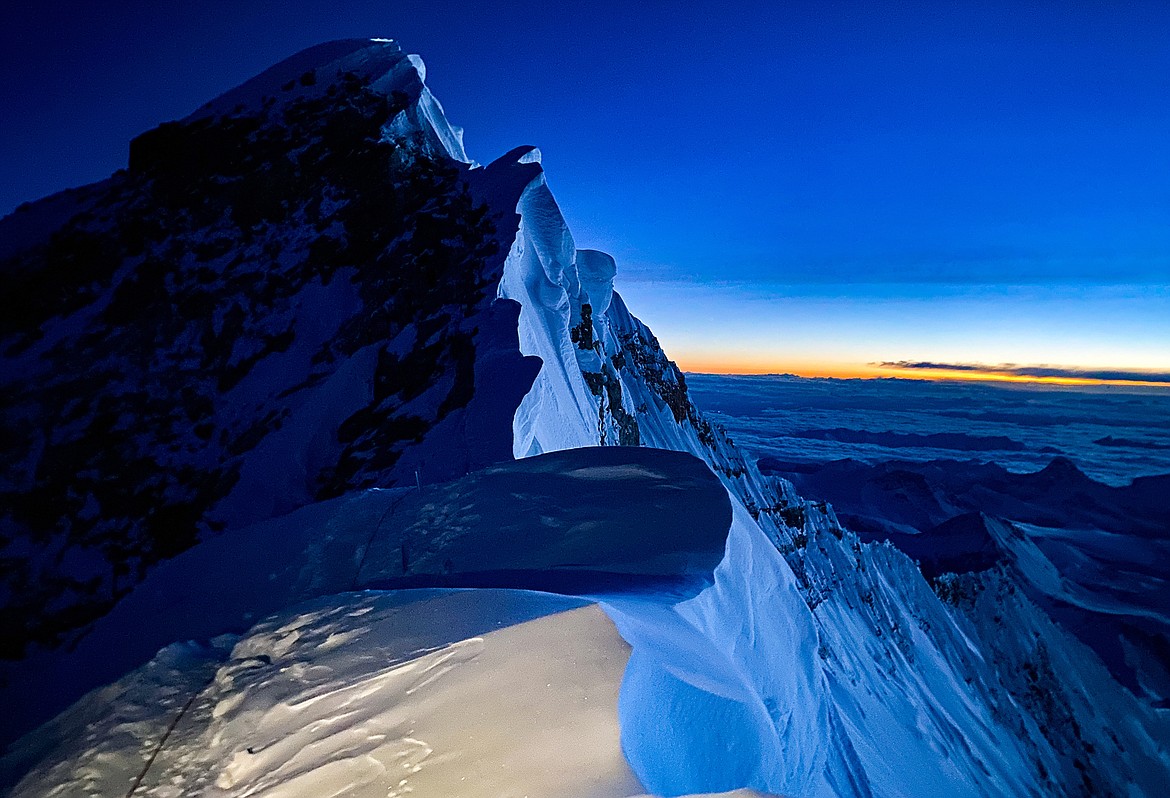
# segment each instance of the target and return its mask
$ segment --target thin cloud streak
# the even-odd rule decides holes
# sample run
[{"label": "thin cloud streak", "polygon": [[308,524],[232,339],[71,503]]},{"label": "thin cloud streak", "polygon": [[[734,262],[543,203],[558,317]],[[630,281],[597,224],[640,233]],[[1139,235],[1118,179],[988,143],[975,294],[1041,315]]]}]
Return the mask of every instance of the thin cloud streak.
[{"label": "thin cloud streak", "polygon": [[886,361],[884,362],[869,364],[884,368],[962,371],[989,371],[991,367],[973,364],[953,364],[925,361]]},{"label": "thin cloud streak", "polygon": [[1089,369],[1040,365],[1022,366],[1015,364],[946,363],[925,361],[885,361],[871,364],[880,368],[911,370],[968,372],[1001,375],[1024,378],[1046,378],[1133,382],[1149,382],[1170,384],[1170,372],[1164,371]]}]

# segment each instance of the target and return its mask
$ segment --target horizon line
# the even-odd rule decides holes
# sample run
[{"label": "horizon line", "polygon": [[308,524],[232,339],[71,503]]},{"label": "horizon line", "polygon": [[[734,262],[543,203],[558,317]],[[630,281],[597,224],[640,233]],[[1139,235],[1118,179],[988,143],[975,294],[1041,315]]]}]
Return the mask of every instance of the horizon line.
[{"label": "horizon line", "polygon": [[1127,379],[1108,379],[1062,376],[1025,376],[991,372],[938,370],[938,373],[924,374],[926,370],[894,369],[876,370],[848,369],[830,370],[787,369],[782,371],[747,369],[716,369],[695,367],[685,367],[679,362],[679,368],[686,374],[696,374],[718,376],[753,376],[794,377],[803,379],[858,380],[870,381],[885,380],[901,380],[923,382],[947,382],[998,383],[1052,387],[1097,387],[1120,388],[1128,387],[1170,390],[1170,382]]}]

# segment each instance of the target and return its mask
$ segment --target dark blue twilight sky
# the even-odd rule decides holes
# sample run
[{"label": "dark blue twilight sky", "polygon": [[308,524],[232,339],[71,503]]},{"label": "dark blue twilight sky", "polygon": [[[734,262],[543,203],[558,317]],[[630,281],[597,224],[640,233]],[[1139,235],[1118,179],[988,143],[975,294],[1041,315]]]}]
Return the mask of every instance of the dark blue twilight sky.
[{"label": "dark blue twilight sky", "polygon": [[870,364],[894,361],[1170,370],[1170,2],[777,2],[702,4],[618,1],[590,4],[406,2],[48,2],[0,10],[0,213],[54,190],[102,178],[125,163],[128,138],[164,120],[176,118],[290,53],[321,40],[351,36],[392,36],[428,62],[428,82],[456,124],[464,125],[469,155],[484,163],[522,142],[540,145],[551,183],[580,245],[607,249],[619,260],[618,288],[686,368],[829,373],[894,373]]}]

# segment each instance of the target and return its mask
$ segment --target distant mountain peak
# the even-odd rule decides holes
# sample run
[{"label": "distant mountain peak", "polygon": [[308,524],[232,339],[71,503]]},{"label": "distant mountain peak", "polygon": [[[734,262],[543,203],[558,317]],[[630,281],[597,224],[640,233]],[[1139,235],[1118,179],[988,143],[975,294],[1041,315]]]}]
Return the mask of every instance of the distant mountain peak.
[{"label": "distant mountain peak", "polygon": [[1043,476],[1049,479],[1063,481],[1090,481],[1088,477],[1084,474],[1072,460],[1064,456],[1056,456],[1041,471],[1037,472],[1037,476]]}]

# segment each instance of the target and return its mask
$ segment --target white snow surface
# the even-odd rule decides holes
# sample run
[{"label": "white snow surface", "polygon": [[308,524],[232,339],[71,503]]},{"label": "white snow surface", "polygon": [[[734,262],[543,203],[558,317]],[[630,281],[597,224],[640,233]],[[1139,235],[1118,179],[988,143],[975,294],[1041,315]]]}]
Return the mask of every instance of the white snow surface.
[{"label": "white snow surface", "polygon": [[[123,795],[140,779],[135,795],[170,796],[475,796],[530,795],[631,796],[643,792],[620,750],[617,696],[629,648],[597,606],[577,599],[515,590],[411,591],[335,595],[273,616],[241,636],[211,671],[204,652],[182,643],[164,649],[152,662],[86,699],[39,733],[57,736],[54,766],[36,769],[14,789],[12,796]],[[72,723],[87,721],[84,736],[70,734]],[[144,776],[144,753],[159,751]],[[102,712],[108,701],[119,707],[118,713]]]},{"label": "white snow surface", "polygon": [[53,750],[53,765],[30,772],[12,791],[12,797],[135,795],[160,797],[293,796],[375,798],[428,795],[464,798],[531,795],[618,798],[645,794],[621,751],[617,701],[630,648],[596,603],[522,590],[353,592],[298,606],[272,617],[237,638],[222,638],[207,648],[190,643],[168,646],[146,665],[83,700],[21,744]]},{"label": "white snow surface", "polygon": [[505,264],[498,295],[521,303],[519,337],[522,354],[539,356],[543,364],[534,384],[515,415],[513,451],[518,458],[544,452],[597,444],[595,403],[577,365],[575,346],[569,337],[569,328],[579,319],[581,282],[577,276],[573,238],[540,170],[523,192],[517,209],[521,219],[517,236]]},{"label": "white snow surface", "polygon": [[[632,711],[654,726],[660,723],[659,702],[675,702],[675,685],[632,692],[629,685],[667,660],[691,705],[747,706],[749,713],[728,735],[774,729],[759,708],[806,699],[808,669],[761,685],[723,670],[735,649],[714,618],[746,590],[781,591],[789,602],[800,598],[776,567],[780,557],[764,540],[755,540],[763,565],[723,560],[709,590],[692,580],[664,591],[655,581],[606,596],[624,635],[592,599],[511,589],[332,591],[397,572],[400,547],[378,543],[392,525],[436,541],[433,558],[465,556],[488,568],[495,559],[545,572],[578,545],[590,544],[601,568],[634,565],[640,574],[693,572],[695,557],[644,557],[637,550],[717,547],[707,560],[713,568],[721,551],[747,552],[726,537],[758,535],[742,508],[727,514],[725,494],[698,460],[669,450],[595,448],[566,451],[497,467],[449,486],[366,493],[313,506],[196,548],[162,566],[84,641],[70,665],[91,666],[105,657],[126,660],[125,645],[190,634],[206,641],[167,644],[148,663],[93,692],[16,744],[0,770],[25,773],[12,796],[200,796],[643,796],[646,782],[625,757],[632,740],[622,721]],[[687,743],[693,775],[719,764],[724,737]],[[747,785],[724,768],[719,778],[684,778],[703,791]],[[688,718],[705,726],[710,718],[700,712],[674,718],[674,735],[689,739]],[[772,639],[784,649],[807,641],[808,630]],[[285,607],[249,628],[249,611]],[[762,566],[772,571],[769,579],[743,579]],[[646,664],[626,669],[632,646]],[[75,674],[56,673],[40,689]],[[642,757],[652,749],[634,743]]]},{"label": "white snow surface", "polygon": [[825,766],[826,686],[817,667],[817,634],[791,573],[773,545],[766,539],[745,509],[737,503],[724,559],[717,570],[714,584],[693,599],[672,603],[645,596],[615,597],[604,603],[624,637],[635,649],[627,668],[620,706],[625,750],[636,772],[655,794],[675,795],[695,790],[718,791],[746,786],[793,795],[810,795],[822,786]]},{"label": "white snow surface", "polygon": [[369,490],[310,505],[289,514],[210,540],[160,565],[82,639],[74,650],[41,652],[10,676],[4,694],[10,723],[34,724],[55,701],[69,701],[147,661],[158,649],[177,640],[206,640],[223,633],[241,633],[262,617],[303,601],[362,588],[413,586],[417,584],[538,585],[561,592],[649,582],[692,594],[710,580],[723,552],[731,513],[726,494],[701,461],[682,453],[661,450],[595,447],[554,453],[485,469],[455,482],[417,489]]}]

